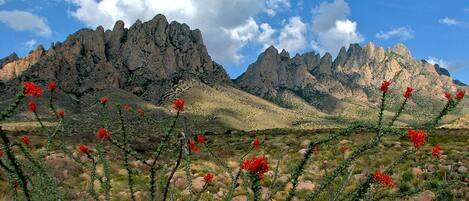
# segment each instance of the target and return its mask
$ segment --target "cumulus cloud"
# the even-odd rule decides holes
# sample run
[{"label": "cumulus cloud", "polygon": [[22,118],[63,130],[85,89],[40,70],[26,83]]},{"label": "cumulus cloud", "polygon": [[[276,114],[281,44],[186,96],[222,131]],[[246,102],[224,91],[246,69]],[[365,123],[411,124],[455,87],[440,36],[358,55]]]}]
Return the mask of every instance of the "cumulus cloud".
[{"label": "cumulus cloud", "polygon": [[323,2],[312,10],[313,15],[312,30],[316,39],[311,42],[311,47],[321,53],[329,52],[333,55],[337,54],[341,47],[348,47],[352,43],[358,43],[364,40],[363,36],[357,31],[357,23],[347,18],[351,13],[350,7],[348,5],[344,0],[336,0],[333,2]]},{"label": "cumulus cloud", "polygon": [[279,10],[283,8],[290,8],[291,6],[291,4],[289,0],[266,0],[266,8],[265,12],[270,16],[272,17],[276,15],[278,11]]},{"label": "cumulus cloud", "polygon": [[138,19],[145,21],[152,19],[158,13],[164,14],[168,19],[186,23],[193,28],[198,28],[203,32],[204,40],[210,53],[216,61],[238,64],[242,57],[241,50],[248,41],[252,40],[259,31],[258,23],[252,18],[266,9],[265,0],[160,0],[142,0],[138,1],[130,0],[103,0],[99,1],[91,0],[66,0],[76,6],[71,11],[71,15],[91,27],[102,25],[106,28],[112,28],[116,20],[123,20],[128,27]]},{"label": "cumulus cloud", "polygon": [[2,10],[0,13],[0,21],[9,27],[15,30],[20,31],[34,31],[38,35],[45,37],[50,36],[52,32],[50,28],[47,23],[46,19],[35,15],[29,12],[17,10],[10,11]]},{"label": "cumulus cloud", "polygon": [[403,40],[403,41],[414,38],[413,34],[413,30],[409,28],[405,27],[400,27],[396,28],[393,28],[388,31],[384,32],[382,31],[376,34],[376,37],[381,39],[385,39],[386,40],[395,37],[399,39],[399,40]]},{"label": "cumulus cloud", "polygon": [[288,51],[293,52],[303,49],[307,44],[306,37],[305,39],[306,28],[306,24],[302,22],[301,18],[297,16],[290,18],[288,24],[285,25],[282,29],[279,36],[277,45],[279,49],[284,49]]},{"label": "cumulus cloud", "polygon": [[427,60],[427,62],[433,64],[437,64],[441,67],[448,69],[450,71],[456,71],[462,68],[469,68],[469,60],[457,60],[449,61],[442,59],[434,57],[428,57]]},{"label": "cumulus cloud", "polygon": [[274,29],[267,23],[264,23],[260,25],[260,27],[261,31],[257,38],[257,42],[265,45],[264,46],[262,49],[263,50],[264,50],[271,45],[275,45],[275,41],[274,36],[278,31]]},{"label": "cumulus cloud", "polygon": [[456,20],[451,18],[445,17],[446,18],[439,19],[439,21],[438,22],[442,24],[448,25],[452,26],[450,25],[456,25],[460,23],[461,22],[459,22]]},{"label": "cumulus cloud", "polygon": [[38,42],[34,39],[32,39],[24,43],[25,47],[30,50],[34,48],[35,48],[35,47],[37,43]]}]

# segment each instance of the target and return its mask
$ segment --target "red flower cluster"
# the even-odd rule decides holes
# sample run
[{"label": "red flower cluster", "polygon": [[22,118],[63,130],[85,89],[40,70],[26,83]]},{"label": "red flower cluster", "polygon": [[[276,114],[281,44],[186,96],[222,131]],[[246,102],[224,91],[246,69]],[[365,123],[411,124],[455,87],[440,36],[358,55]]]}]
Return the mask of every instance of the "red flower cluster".
[{"label": "red flower cluster", "polygon": [[417,149],[421,146],[426,143],[425,138],[428,134],[426,132],[422,131],[409,130],[407,136]]},{"label": "red flower cluster", "polygon": [[57,115],[61,118],[65,118],[64,117],[65,114],[64,109],[60,109],[57,111]]},{"label": "red flower cluster", "polygon": [[144,110],[140,108],[138,108],[137,111],[137,113],[140,118],[144,118],[145,114]]},{"label": "red flower cluster", "polygon": [[34,112],[38,111],[37,110],[37,106],[35,102],[31,101],[29,101],[28,105],[29,111]]},{"label": "red flower cluster", "polygon": [[251,159],[245,160],[242,165],[241,168],[247,170],[256,175],[261,179],[265,176],[264,175],[268,170],[268,164],[267,159],[263,156],[261,157],[254,157]]},{"label": "red flower cluster", "polygon": [[259,139],[257,138],[255,138],[252,142],[251,144],[253,148],[254,148],[258,147],[261,143]]},{"label": "red flower cluster", "polygon": [[3,150],[0,149],[0,158],[2,158],[4,154]]},{"label": "red flower cluster", "polygon": [[56,82],[50,82],[48,85],[48,90],[51,91],[56,91],[54,90],[58,87],[57,86]]},{"label": "red flower cluster", "polygon": [[197,138],[197,143],[202,144],[204,144],[206,140],[206,137],[203,135],[198,135]]},{"label": "red flower cluster", "polygon": [[178,111],[184,111],[184,101],[181,97],[181,99],[175,99],[173,103],[173,108]]},{"label": "red flower cluster", "polygon": [[206,183],[211,183],[213,181],[214,175],[211,173],[209,173],[203,177],[203,179],[205,182]]},{"label": "red flower cluster", "polygon": [[128,112],[130,112],[132,108],[131,105],[127,104],[124,104],[123,107],[124,110]]},{"label": "red flower cluster", "polygon": [[446,99],[451,100],[452,100],[452,95],[450,93],[446,93],[444,94]]},{"label": "red flower cluster", "polygon": [[342,145],[340,148],[340,151],[343,155],[348,149],[348,147],[346,145]]},{"label": "red flower cluster", "polygon": [[406,99],[410,98],[411,94],[412,96],[413,88],[409,87],[407,87],[407,89],[405,93],[403,95]]},{"label": "red flower cluster", "polygon": [[110,133],[104,128],[99,128],[97,134],[97,138],[103,141],[103,142],[109,140],[110,138]]},{"label": "red flower cluster", "polygon": [[441,149],[440,145],[437,144],[433,146],[432,149],[432,156],[436,158],[439,158],[441,154]]},{"label": "red flower cluster", "polygon": [[23,90],[24,94],[31,96],[33,96],[37,98],[41,97],[43,94],[43,93],[42,89],[35,85],[34,83],[30,82],[25,82],[23,85]]},{"label": "red flower cluster", "polygon": [[29,145],[30,143],[30,138],[27,136],[23,136],[22,138],[21,136],[21,140],[25,145]]},{"label": "red flower cluster", "polygon": [[456,97],[456,99],[460,101],[464,98],[465,94],[465,90],[460,90],[462,91],[457,92]]},{"label": "red flower cluster", "polygon": [[383,81],[382,86],[381,84],[380,90],[383,92],[387,92],[389,90],[389,86],[391,83],[387,81]]},{"label": "red flower cluster", "polygon": [[99,100],[99,102],[103,105],[104,105],[108,102],[108,98],[106,97],[101,97]]},{"label": "red flower cluster", "polygon": [[383,174],[380,170],[376,170],[373,176],[376,181],[380,183],[384,186],[391,187],[389,188],[394,188],[394,183],[391,177],[388,175]]},{"label": "red flower cluster", "polygon": [[196,144],[194,140],[190,140],[189,143],[189,148],[192,152],[199,153],[200,151],[200,149]]},{"label": "red flower cluster", "polygon": [[78,148],[79,153],[82,155],[88,154],[92,152],[92,150],[90,150],[87,146],[83,145],[80,145]]}]

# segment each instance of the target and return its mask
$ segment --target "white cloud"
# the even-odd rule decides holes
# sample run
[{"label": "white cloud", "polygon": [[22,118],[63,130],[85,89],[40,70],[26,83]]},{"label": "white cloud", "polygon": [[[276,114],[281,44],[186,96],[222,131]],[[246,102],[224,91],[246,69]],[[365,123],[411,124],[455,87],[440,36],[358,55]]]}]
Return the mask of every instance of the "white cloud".
[{"label": "white cloud", "polygon": [[181,23],[187,23],[193,29],[197,28],[201,30],[203,34],[205,43],[212,57],[219,62],[226,62],[238,64],[243,56],[240,51],[258,30],[258,26],[253,17],[266,9],[265,0],[161,0],[141,0],[137,1],[133,0],[103,0],[99,1],[91,0],[67,0],[77,7],[71,11],[71,15],[89,26],[94,27],[102,25],[106,28],[112,28],[116,20],[123,20],[128,27],[138,19],[145,21],[152,19],[158,13],[164,14],[169,20],[175,20]]},{"label": "white cloud", "polygon": [[261,32],[260,33],[258,36],[257,41],[259,43],[264,44],[264,47],[262,48],[262,52],[264,50],[271,45],[275,45],[275,40],[273,37],[274,34],[277,33],[277,30],[273,29],[268,23],[264,23],[260,25]]},{"label": "white cloud", "polygon": [[388,39],[393,37],[397,37],[400,40],[406,41],[405,40],[414,38],[413,34],[413,30],[409,28],[405,27],[399,27],[397,28],[393,28],[386,32],[380,31],[382,32],[377,33],[376,36],[378,38],[387,40]]},{"label": "white cloud", "polygon": [[35,48],[35,47],[37,43],[38,42],[34,39],[32,39],[24,43],[25,47],[30,50]]},{"label": "white cloud", "polygon": [[453,25],[456,25],[460,23],[461,22],[459,22],[456,20],[451,18],[445,17],[446,18],[439,19],[439,21],[438,22],[442,24],[451,25],[449,26]]},{"label": "white cloud", "polygon": [[0,13],[0,21],[11,28],[18,31],[34,31],[38,35],[45,37],[50,36],[52,32],[50,28],[47,24],[46,19],[35,15],[29,12],[16,10],[8,11],[2,10]]},{"label": "white cloud", "polygon": [[306,24],[302,22],[300,17],[296,16],[290,18],[288,24],[287,24],[283,27],[281,31],[278,39],[278,43],[277,47],[280,49],[284,49],[288,51],[293,52],[303,49],[307,44],[306,37],[305,39],[306,28]]},{"label": "white cloud", "polygon": [[450,71],[456,71],[462,68],[469,68],[469,60],[455,60],[449,61],[442,59],[434,57],[428,57],[427,60],[427,62],[433,64],[437,64],[441,67],[448,69]]},{"label": "white cloud", "polygon": [[352,43],[358,43],[364,40],[363,36],[357,31],[357,23],[346,18],[352,13],[347,3],[343,0],[336,0],[333,2],[324,2],[312,10],[313,15],[312,30],[316,39],[311,42],[311,47],[321,53],[329,52],[333,55],[337,54],[341,47],[348,47]]},{"label": "white cloud", "polygon": [[428,57],[427,60],[427,62],[434,65],[437,64],[441,67],[446,68],[448,67],[448,62],[442,59],[441,59],[434,57]]},{"label": "white cloud", "polygon": [[288,0],[266,0],[265,5],[266,5],[266,9],[265,11],[268,15],[272,17],[276,15],[279,9],[280,10],[282,8],[290,8],[291,6],[290,1]]}]

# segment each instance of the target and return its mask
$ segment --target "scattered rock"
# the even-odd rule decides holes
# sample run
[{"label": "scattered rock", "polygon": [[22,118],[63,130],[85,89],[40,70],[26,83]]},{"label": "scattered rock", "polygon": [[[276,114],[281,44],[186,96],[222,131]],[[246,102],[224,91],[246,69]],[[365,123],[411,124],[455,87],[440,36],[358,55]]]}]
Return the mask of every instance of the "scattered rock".
[{"label": "scattered rock", "polygon": [[307,149],[300,149],[299,152],[300,154],[304,155],[307,151]]},{"label": "scattered rock", "polygon": [[314,183],[310,181],[300,181],[297,186],[297,189],[300,190],[313,190],[315,187],[315,183]]},{"label": "scattered rock", "polygon": [[422,174],[423,172],[421,168],[414,167],[413,169],[412,167],[412,171],[415,176],[418,176]]},{"label": "scattered rock", "polygon": [[353,142],[349,140],[344,140],[346,139],[342,140],[338,143],[342,145],[345,144],[350,144]]},{"label": "scattered rock", "polygon": [[308,146],[311,142],[311,140],[304,140],[301,144],[301,145],[303,148],[307,148]]},{"label": "scattered rock", "polygon": [[460,173],[463,174],[467,172],[467,168],[465,166],[461,166],[456,170]]},{"label": "scattered rock", "polygon": [[203,178],[204,177],[198,177],[192,180],[192,185],[194,190],[199,191],[202,189],[205,184],[205,182]]},{"label": "scattered rock", "polygon": [[128,171],[125,169],[120,169],[118,172],[119,175],[124,176],[128,176]]},{"label": "scattered rock", "polygon": [[246,196],[244,195],[241,195],[237,196],[233,198],[232,197],[232,201],[247,201]]},{"label": "scattered rock", "polygon": [[434,193],[431,191],[427,191],[429,190],[425,191],[419,194],[417,198],[417,201],[431,201],[436,197],[435,193]]}]

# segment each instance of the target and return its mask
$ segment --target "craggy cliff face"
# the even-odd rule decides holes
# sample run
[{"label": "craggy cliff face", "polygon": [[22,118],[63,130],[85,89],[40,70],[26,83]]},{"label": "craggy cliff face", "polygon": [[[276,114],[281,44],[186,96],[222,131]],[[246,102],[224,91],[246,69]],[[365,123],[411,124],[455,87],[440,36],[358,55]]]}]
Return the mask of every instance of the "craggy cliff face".
[{"label": "craggy cliff face", "polygon": [[18,59],[15,54],[0,61],[1,66],[0,73],[0,87],[2,95],[12,95],[22,81],[30,80],[45,84],[49,81],[56,81],[64,92],[80,97],[86,93],[109,88],[120,88],[156,101],[173,85],[183,78],[198,79],[206,83],[225,82],[230,82],[229,78],[222,66],[212,61],[203,42],[200,30],[191,30],[187,25],[174,22],[169,24],[163,15],[159,15],[145,23],[138,21],[129,28],[124,28],[124,22],[117,21],[112,31],[99,27],[95,30],[83,29],[71,35],[62,43],[55,43],[46,52],[41,46],[23,59]]}]

